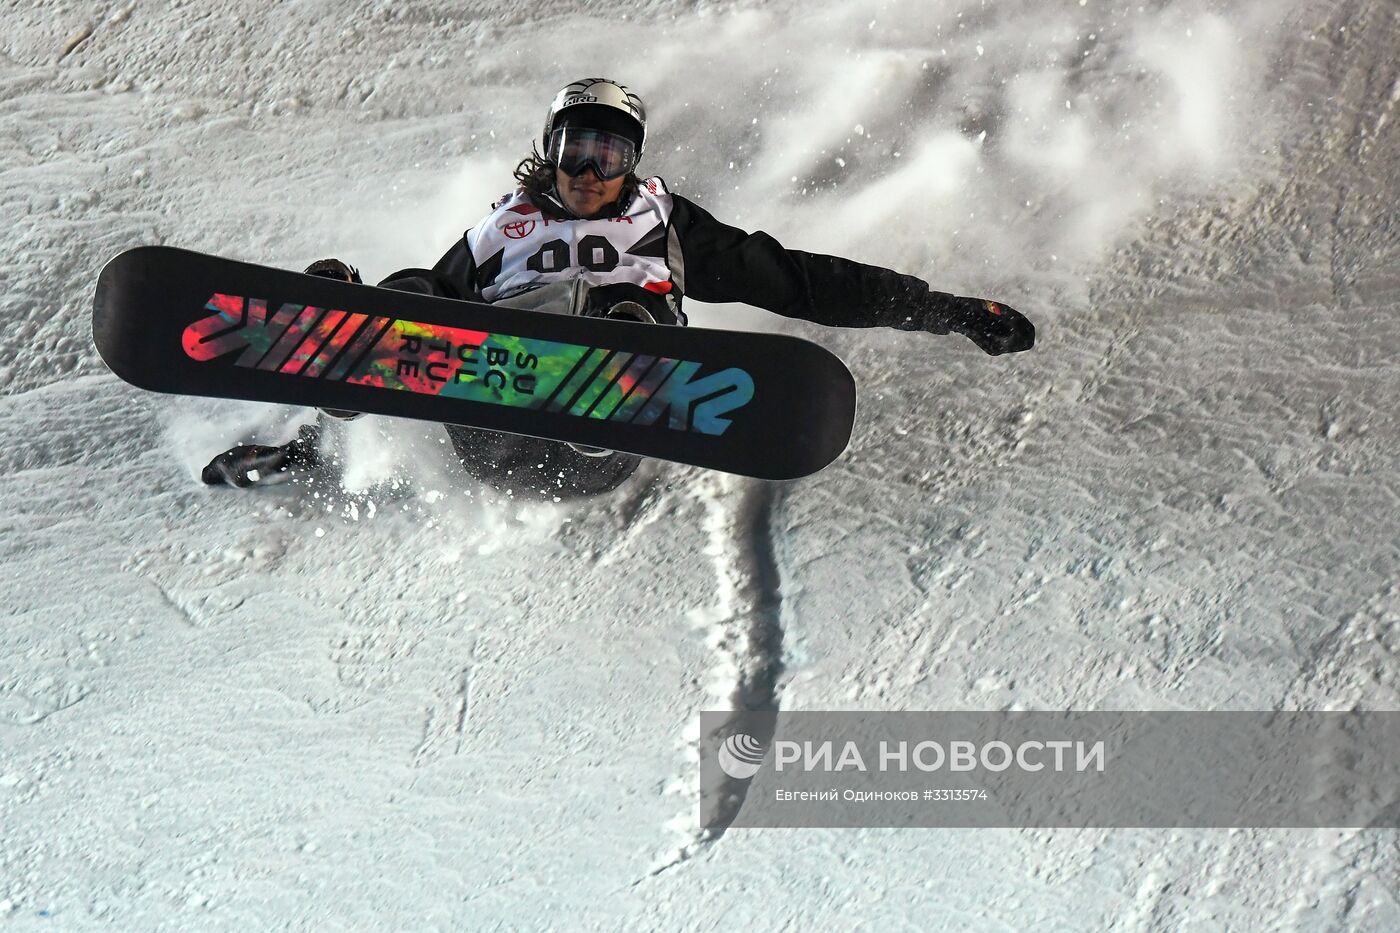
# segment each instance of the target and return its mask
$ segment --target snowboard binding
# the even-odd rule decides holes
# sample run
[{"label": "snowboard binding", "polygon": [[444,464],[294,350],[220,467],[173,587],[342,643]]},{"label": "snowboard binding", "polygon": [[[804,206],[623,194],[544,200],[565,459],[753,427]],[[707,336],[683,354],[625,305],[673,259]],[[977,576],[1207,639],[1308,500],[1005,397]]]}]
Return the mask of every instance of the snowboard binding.
[{"label": "snowboard binding", "polygon": [[335,258],[328,258],[315,261],[304,270],[304,274],[344,281],[356,284],[363,284],[360,274],[355,268]]},{"label": "snowboard binding", "polygon": [[[616,303],[600,316],[606,319],[624,320],[652,324],[656,323],[654,316],[640,303],[633,301],[622,301]],[[569,442],[568,446],[578,453],[591,458],[603,458],[611,456],[616,452],[603,448]]]},{"label": "snowboard binding", "polygon": [[[344,281],[354,284],[364,284],[357,269],[335,258],[328,258],[315,261],[304,270],[304,274]],[[322,408],[320,410],[331,417],[347,421],[361,417],[362,413],[342,409]]]}]

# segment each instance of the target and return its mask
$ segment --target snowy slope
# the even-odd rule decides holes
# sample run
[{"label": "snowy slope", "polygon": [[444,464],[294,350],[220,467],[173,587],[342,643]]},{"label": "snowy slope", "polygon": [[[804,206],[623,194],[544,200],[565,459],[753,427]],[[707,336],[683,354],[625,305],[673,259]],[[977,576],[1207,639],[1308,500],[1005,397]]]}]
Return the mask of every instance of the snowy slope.
[{"label": "snowy slope", "polygon": [[[1271,831],[734,831],[710,842],[695,834],[693,736],[698,710],[774,696],[785,709],[1400,709],[1397,509],[1400,102],[1396,0],[1208,3],[855,2],[826,4],[598,3],[223,3],[9,4],[0,38],[0,203],[11,228],[0,249],[0,550],[0,928],[201,929],[1221,928],[1396,929],[1400,867],[1394,833]],[[815,478],[776,486],[657,464],[613,496],[585,505],[523,504],[457,477],[436,428],[372,418],[349,426],[347,490],[208,491],[196,468],[229,442],[289,436],[302,411],[145,395],[106,374],[89,347],[89,289],[102,260],[136,242],[163,242],[291,267],[338,254],[374,277],[432,261],[503,192],[557,85],[595,71],[618,76],[646,96],[654,116],[648,167],[725,219],[800,247],[891,265],[953,292],[1001,297],[1041,325],[1034,353],[995,361],[955,337],[821,330],[743,309],[691,306],[696,322],[797,331],[842,353],[861,384],[861,416],[850,452]]]}]

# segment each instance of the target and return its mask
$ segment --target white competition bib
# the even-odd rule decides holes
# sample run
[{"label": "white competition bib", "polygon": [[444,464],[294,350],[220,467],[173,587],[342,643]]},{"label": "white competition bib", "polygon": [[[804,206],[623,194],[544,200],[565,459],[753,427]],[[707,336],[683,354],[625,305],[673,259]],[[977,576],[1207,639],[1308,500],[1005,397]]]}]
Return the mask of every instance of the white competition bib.
[{"label": "white competition bib", "polygon": [[643,180],[624,216],[594,220],[547,219],[520,189],[500,203],[485,219],[466,234],[466,242],[475,259],[478,286],[486,302],[495,302],[550,283],[583,281],[587,287],[627,282],[664,296],[671,292],[671,275],[667,260],[667,227],[673,203],[660,178]]}]

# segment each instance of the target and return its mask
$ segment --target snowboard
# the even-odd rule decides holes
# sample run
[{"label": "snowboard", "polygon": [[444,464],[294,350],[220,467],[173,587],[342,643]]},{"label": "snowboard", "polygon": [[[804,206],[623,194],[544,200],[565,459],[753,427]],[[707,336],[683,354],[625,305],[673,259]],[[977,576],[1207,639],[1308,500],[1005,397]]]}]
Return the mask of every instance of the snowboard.
[{"label": "snowboard", "polygon": [[94,298],[93,334],[101,359],[124,381],[152,391],[320,407],[452,423],[609,449],[765,479],[789,479],[811,474],[833,461],[847,445],[854,422],[855,386],[848,368],[829,350],[793,336],[683,327],[521,310],[341,282],[165,246],[144,246],[125,251],[108,262],[99,275]]}]

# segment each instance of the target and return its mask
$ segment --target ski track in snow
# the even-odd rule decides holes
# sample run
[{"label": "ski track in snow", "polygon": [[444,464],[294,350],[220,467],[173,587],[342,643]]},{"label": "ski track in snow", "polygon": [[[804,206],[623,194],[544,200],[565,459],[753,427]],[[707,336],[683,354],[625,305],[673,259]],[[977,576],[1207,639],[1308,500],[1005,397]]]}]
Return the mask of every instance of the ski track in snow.
[{"label": "ski track in snow", "polygon": [[[706,510],[702,526],[709,540],[705,553],[714,563],[717,603],[691,612],[695,627],[706,633],[706,644],[714,659],[707,691],[712,700],[706,709],[726,711],[775,711],[781,707],[780,680],[784,672],[782,584],[772,524],[782,485],[717,474],[710,474],[697,484],[693,493]],[[660,858],[647,874],[651,878],[694,856],[700,849],[717,841],[737,814],[747,790],[747,782],[735,781],[708,790],[735,802],[718,819],[720,826],[706,829],[699,827],[698,722],[689,724],[682,737],[685,772],[672,779],[687,807],[667,827],[684,835],[683,841]],[[773,736],[759,736],[758,740],[768,742]]]},{"label": "ski track in snow", "polygon": [[[1400,272],[1400,71],[1393,60],[1400,2],[1051,4],[967,0],[786,6],[663,2],[386,5],[350,12],[326,0],[269,7],[229,4],[10,7],[0,43],[0,198],[12,226],[0,252],[0,503],[0,827],[0,926],[147,929],[677,929],[750,928],[1396,929],[1400,863],[1393,831],[698,831],[696,754],[700,709],[1400,709],[1400,477],[1396,471]],[[650,167],[730,223],[771,232],[787,245],[892,265],[954,292],[1002,297],[1038,322],[1036,352],[993,361],[957,338],[823,330],[737,308],[690,307],[696,323],[786,329],[833,347],[857,374],[861,407],[850,451],[817,477],[779,486],[656,464],[596,503],[526,503],[463,483],[434,427],[367,418],[339,429],[343,487],[285,486],[248,495],[201,488],[196,469],[228,443],[287,440],[307,412],[145,395],[106,375],[90,349],[89,288],[102,261],[131,244],[163,242],[291,267],[339,254],[375,277],[432,260],[502,192],[550,93],[568,78],[615,71],[652,103]],[[694,76],[725,74],[723,95]]]}]

